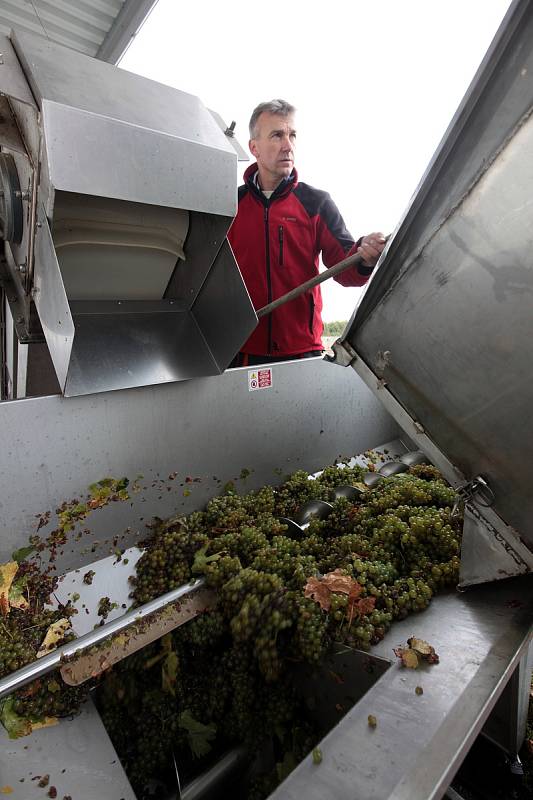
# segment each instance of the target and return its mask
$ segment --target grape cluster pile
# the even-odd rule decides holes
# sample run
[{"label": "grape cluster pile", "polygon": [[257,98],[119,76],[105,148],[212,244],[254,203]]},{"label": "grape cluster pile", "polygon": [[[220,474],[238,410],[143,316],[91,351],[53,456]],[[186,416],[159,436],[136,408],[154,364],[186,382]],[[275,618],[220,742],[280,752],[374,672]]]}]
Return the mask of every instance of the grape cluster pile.
[{"label": "grape cluster pile", "polygon": [[[461,524],[451,515],[456,496],[434,467],[424,465],[382,481],[353,502],[343,497],[335,499],[334,488],[346,484],[361,486],[362,469],[330,466],[314,481],[304,471],[295,472],[279,488],[266,487],[240,497],[232,488],[209,502],[204,510],[157,526],[137,567],[133,598],[138,605],[202,574],[218,594],[218,606],[172,633],[172,645],[178,665],[172,698],[159,680],[146,677],[163,667],[166,656],[142,652],[150,667],[128,659],[118,667],[121,685],[131,681],[141,703],[146,701],[141,687],[145,681],[153,710],[133,706],[130,699],[103,703],[111,735],[141,798],[156,759],[158,768],[174,754],[186,771],[195,767],[186,733],[176,722],[185,708],[201,724],[216,727],[216,747],[222,749],[244,741],[253,753],[271,736],[275,743],[278,780],[288,763],[295,764],[313,747],[313,730],[290,679],[295,663],[317,664],[334,643],[365,650],[381,640],[394,621],[427,607],[434,593],[458,581]],[[309,580],[337,570],[357,584],[362,611],[342,592],[331,592],[328,609],[304,594]],[[334,505],[331,514],[323,520],[314,518],[301,533],[290,530],[281,518],[294,516],[306,501],[321,499]],[[132,734],[145,716],[149,720],[158,708],[159,734],[149,722],[150,737],[158,740],[149,758],[145,758],[144,733]],[[242,796],[265,797],[277,782],[269,775],[255,777]],[[194,556],[201,547],[205,556],[199,571]],[[128,743],[121,748],[119,743],[125,728],[129,730]]]},{"label": "grape cluster pile", "polygon": [[[202,511],[154,523],[132,582],[132,601],[139,606],[203,574],[208,585],[217,591],[217,606],[116,665],[104,675],[96,694],[97,705],[139,799],[152,796],[158,780],[175,781],[174,759],[183,785],[214,757],[232,746],[246,744],[250,763],[269,743],[266,775],[249,774],[236,796],[262,798],[316,745],[317,735],[293,677],[301,664],[318,665],[335,644],[366,650],[381,640],[395,620],[426,608],[434,593],[458,581],[461,523],[452,514],[456,496],[434,467],[424,465],[397,476],[382,479],[372,490],[362,491],[356,502],[335,495],[335,487],[348,484],[362,487],[363,470],[359,467],[327,467],[316,480],[299,470],[277,488],[268,486],[241,496],[232,487],[210,501]],[[30,611],[13,611],[0,621],[0,676],[33,661],[49,624],[66,611],[43,611],[44,596],[50,593],[49,578],[28,569],[28,596],[34,595]],[[31,720],[75,712],[88,690],[68,688],[55,673],[15,694],[13,712]],[[325,500],[334,507],[325,519],[314,518],[302,531],[284,524],[309,500]],[[333,572],[355,590],[353,596],[340,588],[327,591],[323,601],[309,589]]]},{"label": "grape cluster pile", "polygon": [[[57,581],[46,572],[42,574],[34,562],[22,562],[17,570],[14,583],[19,586],[26,604],[24,608],[11,607],[8,612],[0,617],[0,678],[35,661],[48,630],[55,622],[72,614],[74,609],[69,605],[53,609],[45,607]],[[9,706],[15,714],[36,723],[48,717],[61,717],[76,713],[87,694],[87,689],[73,689],[64,684],[57,672],[36,680],[14,693]],[[59,646],[73,636],[69,633],[55,643]],[[0,720],[2,720],[3,702],[0,700]]]}]

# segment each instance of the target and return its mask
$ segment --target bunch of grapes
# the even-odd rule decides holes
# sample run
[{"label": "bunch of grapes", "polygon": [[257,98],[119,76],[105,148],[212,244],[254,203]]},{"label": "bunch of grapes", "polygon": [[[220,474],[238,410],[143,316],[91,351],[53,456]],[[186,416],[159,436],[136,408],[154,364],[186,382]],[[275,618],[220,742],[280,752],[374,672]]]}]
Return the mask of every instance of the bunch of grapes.
[{"label": "bunch of grapes", "polygon": [[[137,567],[131,596],[139,605],[184,584],[202,572],[208,586],[216,590],[219,604],[108,671],[97,692],[97,701],[105,723],[139,798],[146,797],[151,779],[165,775],[176,758],[184,772],[197,770],[198,760],[214,746],[217,752],[245,742],[252,758],[270,737],[277,742],[279,775],[305,755],[313,745],[313,730],[295,690],[292,668],[300,661],[317,666],[335,642],[366,650],[382,639],[395,620],[426,608],[434,593],[458,582],[461,530],[452,514],[456,495],[434,467],[422,464],[398,476],[382,479],[373,489],[361,492],[356,501],[335,497],[333,489],[344,484],[361,486],[364,471],[359,467],[327,467],[315,481],[302,471],[295,472],[278,488],[268,486],[240,497],[233,488],[209,501],[205,510],[155,523]],[[50,591],[50,579],[45,575],[30,612],[15,611],[0,621],[0,676],[33,660],[49,624],[66,612],[43,611],[44,595]],[[35,683],[15,696],[14,712],[33,718],[74,713],[87,690],[66,688],[54,674]],[[308,500],[327,500],[334,508],[325,519],[314,518],[302,532],[288,528],[281,518],[293,518]],[[353,591],[338,586],[321,597],[308,590],[335,571]],[[248,796],[272,791],[280,777],[263,776]],[[199,751],[193,737],[203,735],[207,735]],[[34,568],[27,567],[28,580],[35,578]]]}]

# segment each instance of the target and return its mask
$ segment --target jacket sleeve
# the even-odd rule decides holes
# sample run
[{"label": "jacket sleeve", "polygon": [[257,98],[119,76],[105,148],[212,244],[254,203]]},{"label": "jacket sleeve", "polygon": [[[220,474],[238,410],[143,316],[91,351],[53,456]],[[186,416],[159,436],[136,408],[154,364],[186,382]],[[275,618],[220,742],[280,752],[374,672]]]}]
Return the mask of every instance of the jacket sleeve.
[{"label": "jacket sleeve", "polygon": [[[350,234],[338,209],[329,194],[325,193],[320,208],[318,223],[318,239],[324,265],[329,268],[333,266],[343,259],[355,253],[360,245],[360,238],[356,243]],[[374,269],[360,264],[347,270],[334,278],[340,284],[346,286],[363,286]]]}]

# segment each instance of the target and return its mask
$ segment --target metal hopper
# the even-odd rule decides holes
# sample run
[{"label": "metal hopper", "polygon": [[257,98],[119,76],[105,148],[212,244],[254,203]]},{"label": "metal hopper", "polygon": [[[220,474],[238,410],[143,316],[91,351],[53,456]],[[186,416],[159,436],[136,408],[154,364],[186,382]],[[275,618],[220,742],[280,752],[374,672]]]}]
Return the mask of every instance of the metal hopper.
[{"label": "metal hopper", "polygon": [[[0,68],[1,116],[0,129],[1,223],[6,244],[2,272],[19,341],[28,345],[27,384],[42,391],[42,375],[50,377],[49,353],[60,391],[67,396],[174,381],[221,373],[258,321],[225,236],[236,211],[237,153],[215,117],[193,96],[151,81],[29,34],[13,33],[1,41],[4,63]],[[48,348],[33,347],[44,339]]]}]

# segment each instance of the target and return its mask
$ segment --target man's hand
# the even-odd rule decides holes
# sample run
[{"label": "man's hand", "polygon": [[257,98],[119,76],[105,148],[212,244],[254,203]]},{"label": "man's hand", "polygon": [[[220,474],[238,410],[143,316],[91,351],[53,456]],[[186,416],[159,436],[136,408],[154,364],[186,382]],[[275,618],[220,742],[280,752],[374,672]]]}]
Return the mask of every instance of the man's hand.
[{"label": "man's hand", "polygon": [[386,238],[382,232],[374,232],[363,237],[359,248],[357,252],[362,256],[364,265],[370,267],[375,266],[384,247],[386,242]]}]

